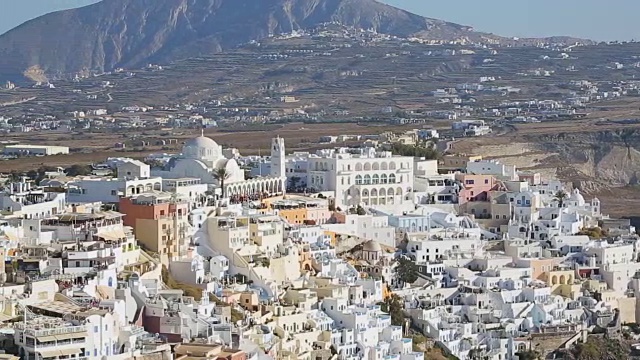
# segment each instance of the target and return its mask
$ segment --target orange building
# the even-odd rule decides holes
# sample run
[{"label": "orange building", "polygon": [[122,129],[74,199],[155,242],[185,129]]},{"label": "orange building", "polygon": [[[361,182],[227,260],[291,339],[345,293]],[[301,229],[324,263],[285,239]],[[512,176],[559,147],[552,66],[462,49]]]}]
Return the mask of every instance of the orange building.
[{"label": "orange building", "polygon": [[280,216],[292,224],[308,224],[312,225],[317,224],[324,224],[332,217],[332,211],[329,210],[328,200],[308,197],[287,197],[286,199],[282,199],[270,201],[268,206]]},{"label": "orange building", "polygon": [[119,204],[119,211],[125,214],[123,221],[125,226],[131,226],[137,239],[143,247],[150,251],[161,254],[162,261],[167,261],[178,258],[187,253],[190,242],[186,239],[188,227],[189,202],[183,199],[177,198],[172,194],[155,192],[137,195],[133,197],[121,198]]},{"label": "orange building", "polygon": [[532,278],[537,280],[546,281],[547,279],[547,272],[550,272],[560,264],[563,258],[521,258],[514,261],[520,266],[531,267],[532,271]]}]

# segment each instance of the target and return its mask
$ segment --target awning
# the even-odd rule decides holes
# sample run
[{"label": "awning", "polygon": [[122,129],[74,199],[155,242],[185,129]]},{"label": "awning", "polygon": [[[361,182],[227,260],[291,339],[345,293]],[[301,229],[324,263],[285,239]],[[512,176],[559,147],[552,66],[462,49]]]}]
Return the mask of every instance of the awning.
[{"label": "awning", "polygon": [[18,241],[19,239],[19,237],[17,235],[10,232],[4,232],[4,236],[6,236],[9,241]]},{"label": "awning", "polygon": [[37,337],[37,340],[40,342],[51,342],[56,340],[56,337],[54,336],[40,336],[42,337]]},{"label": "awning", "polygon": [[70,348],[66,349],[63,349],[59,350],[60,355],[63,356],[75,355],[77,354],[84,355],[81,349],[79,348]]},{"label": "awning", "polygon": [[87,334],[87,332],[77,332],[75,333],[70,333],[55,335],[55,338],[60,341],[61,340],[65,340],[82,338],[86,338]]},{"label": "awning", "polygon": [[98,232],[95,236],[102,238],[109,241],[117,241],[122,239],[126,239],[126,235],[123,230],[119,229],[115,230],[107,231],[102,231]]},{"label": "awning", "polygon": [[42,358],[51,358],[56,357],[60,355],[60,351],[59,350],[55,350],[51,349],[53,350],[39,350],[36,352],[40,354]]}]

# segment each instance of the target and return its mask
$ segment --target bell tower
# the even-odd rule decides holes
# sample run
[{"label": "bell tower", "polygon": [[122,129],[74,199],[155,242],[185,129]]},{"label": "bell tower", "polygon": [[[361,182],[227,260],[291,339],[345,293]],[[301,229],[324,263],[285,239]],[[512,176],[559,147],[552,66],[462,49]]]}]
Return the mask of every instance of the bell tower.
[{"label": "bell tower", "polygon": [[277,137],[272,139],[271,154],[271,176],[285,178],[286,174],[285,161],[286,163],[285,154],[285,146],[284,139]]}]

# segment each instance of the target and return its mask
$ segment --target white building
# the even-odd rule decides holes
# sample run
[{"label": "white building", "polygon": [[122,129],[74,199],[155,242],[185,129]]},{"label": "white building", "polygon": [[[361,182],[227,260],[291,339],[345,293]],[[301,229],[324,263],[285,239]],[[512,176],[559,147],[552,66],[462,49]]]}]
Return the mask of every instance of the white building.
[{"label": "white building", "polygon": [[16,145],[7,145],[2,152],[6,155],[31,156],[45,156],[63,154],[69,154],[69,147],[61,146],[32,145],[20,144]]},{"label": "white building", "polygon": [[139,178],[130,179],[118,178],[92,177],[82,177],[68,184],[67,195],[69,202],[76,203],[89,203],[93,202],[114,203],[119,202],[120,197],[127,197],[152,191],[162,191],[162,178],[156,177],[143,179]]},{"label": "white building", "polygon": [[44,218],[64,212],[66,205],[66,196],[64,193],[50,192],[45,192],[44,190],[35,188],[32,183],[23,181],[16,183],[10,183],[6,192],[0,193],[0,213],[7,215],[11,215],[27,219]]},{"label": "white building", "polygon": [[188,199],[192,206],[200,205],[204,205],[204,197],[206,197],[209,185],[201,183],[201,180],[197,178],[184,178],[182,179],[163,179],[162,184],[164,191],[177,194],[183,198]]},{"label": "white building", "polygon": [[309,157],[308,186],[320,192],[329,191],[334,192],[336,207],[340,207],[344,210],[360,205],[365,206],[400,206],[413,204],[414,162],[413,157],[399,156],[394,156],[390,152],[378,151],[372,148],[359,149],[357,153],[350,153],[345,147],[333,150],[321,150]]},{"label": "white building", "polygon": [[[235,159],[225,157],[222,147],[213,140],[203,135],[185,142],[181,155],[175,157],[170,160],[165,170],[153,171],[154,175],[167,179],[198,178],[202,183],[220,186],[224,181],[223,193],[227,196],[235,196],[242,197],[250,195],[271,194],[283,194],[286,190],[286,178],[272,175],[246,180],[244,173]],[[284,141],[278,138],[273,140],[272,155],[278,158],[284,159]],[[222,168],[226,170],[227,177],[222,181],[216,178],[216,171]],[[275,171],[280,171],[279,167]]]},{"label": "white building", "polygon": [[467,172],[472,174],[481,175],[493,175],[497,177],[502,180],[518,181],[518,177],[516,167],[512,165],[505,165],[495,160],[478,160],[476,161],[469,161],[467,164]]},{"label": "white building", "polygon": [[334,232],[338,234],[358,237],[364,239],[369,239],[393,248],[396,246],[396,231],[395,227],[389,225],[389,217],[385,215],[374,215],[368,214],[362,215],[352,214],[344,215],[344,223],[334,224],[324,224],[320,225],[322,229]]}]

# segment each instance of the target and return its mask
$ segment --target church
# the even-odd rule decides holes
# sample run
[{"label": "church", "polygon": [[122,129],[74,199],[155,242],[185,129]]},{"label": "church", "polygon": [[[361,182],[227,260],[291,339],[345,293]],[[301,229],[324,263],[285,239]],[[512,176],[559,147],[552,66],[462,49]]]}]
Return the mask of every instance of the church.
[{"label": "church", "polygon": [[[154,171],[153,175],[168,179],[197,178],[204,184],[208,184],[219,188],[224,182],[224,189],[220,192],[230,198],[239,200],[282,195],[286,192],[285,151],[284,139],[278,137],[272,140],[271,150],[272,168],[269,176],[246,179],[244,170],[238,164],[235,159],[226,157],[221,146],[210,138],[201,135],[184,143],[181,155],[176,156],[171,159],[164,170]],[[216,172],[222,168],[226,169],[226,179],[222,182],[216,178]]]}]

